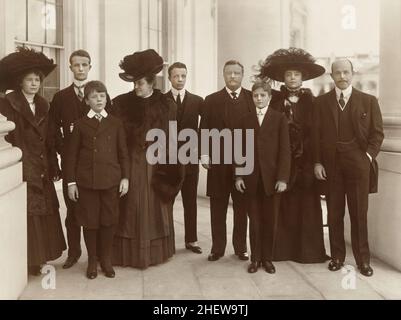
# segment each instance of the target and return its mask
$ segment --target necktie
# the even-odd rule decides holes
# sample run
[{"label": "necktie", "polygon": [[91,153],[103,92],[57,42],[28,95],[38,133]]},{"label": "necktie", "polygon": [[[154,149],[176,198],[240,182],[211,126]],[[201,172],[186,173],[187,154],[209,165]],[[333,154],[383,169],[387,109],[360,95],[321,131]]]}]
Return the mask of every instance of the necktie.
[{"label": "necktie", "polygon": [[339,103],[341,107],[341,109],[344,109],[345,105],[345,102],[343,93],[341,92],[340,96]]},{"label": "necktie", "polygon": [[178,93],[176,101],[177,107],[177,120],[180,120],[182,116],[183,112],[183,108],[180,94]]},{"label": "necktie", "polygon": [[259,124],[261,127],[263,120],[263,114],[261,110],[259,110],[257,114]]},{"label": "necktie", "polygon": [[233,100],[237,100],[238,96],[237,98],[237,93],[234,91],[232,92],[231,93]]},{"label": "necktie", "polygon": [[78,94],[77,96],[80,101],[82,101],[84,98],[84,86],[76,86],[75,84],[75,86],[78,90]]},{"label": "necktie", "polygon": [[102,119],[102,115],[98,114],[95,114],[95,117],[100,123]]}]

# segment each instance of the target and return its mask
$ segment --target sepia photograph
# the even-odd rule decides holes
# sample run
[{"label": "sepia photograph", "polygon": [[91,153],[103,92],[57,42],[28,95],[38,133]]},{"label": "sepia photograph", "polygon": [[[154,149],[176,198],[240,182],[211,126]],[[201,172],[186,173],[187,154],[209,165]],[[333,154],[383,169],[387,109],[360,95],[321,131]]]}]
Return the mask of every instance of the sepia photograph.
[{"label": "sepia photograph", "polygon": [[0,0],[0,300],[150,300],[148,316],[250,316],[258,305],[252,303],[270,300],[401,300],[401,22],[401,0]]}]

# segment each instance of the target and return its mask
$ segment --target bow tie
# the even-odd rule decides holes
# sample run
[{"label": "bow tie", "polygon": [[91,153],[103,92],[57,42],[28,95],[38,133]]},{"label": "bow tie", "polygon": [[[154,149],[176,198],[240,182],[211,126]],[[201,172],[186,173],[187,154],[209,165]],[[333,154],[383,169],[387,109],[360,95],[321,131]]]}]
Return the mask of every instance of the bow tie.
[{"label": "bow tie", "polygon": [[299,90],[295,91],[288,91],[288,95],[289,97],[298,96],[300,92],[299,91]]}]

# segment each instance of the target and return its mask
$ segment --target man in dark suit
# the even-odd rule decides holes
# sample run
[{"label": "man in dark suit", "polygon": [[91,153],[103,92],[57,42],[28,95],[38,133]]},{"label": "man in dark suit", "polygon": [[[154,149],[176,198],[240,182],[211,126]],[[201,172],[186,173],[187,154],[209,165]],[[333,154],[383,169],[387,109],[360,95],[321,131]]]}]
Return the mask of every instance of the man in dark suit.
[{"label": "man in dark suit", "polygon": [[[202,166],[208,170],[207,179],[207,195],[210,199],[212,241],[212,248],[208,260],[215,261],[224,255],[227,240],[226,233],[226,217],[230,194],[233,201],[234,220],[233,237],[233,243],[235,254],[242,260],[248,260],[246,241],[247,233],[247,212],[245,200],[243,195],[235,189],[234,180],[233,168],[232,164],[224,164],[221,159],[219,164],[210,162],[213,158],[212,149],[210,147],[209,154],[202,154],[201,157]],[[233,130],[240,127],[240,119],[246,114],[250,112],[254,109],[251,92],[241,87],[244,71],[242,64],[234,60],[226,61],[223,71],[224,78],[226,86],[221,90],[210,95],[205,98],[204,109],[201,121],[201,129],[216,129],[220,132],[225,129]],[[222,144],[220,146],[220,155],[226,153]]]},{"label": "man in dark suit", "polygon": [[[60,155],[61,159],[61,168],[64,170],[66,155],[68,148],[75,121],[87,114],[90,109],[86,104],[84,100],[84,88],[88,78],[88,74],[91,68],[91,59],[89,53],[83,50],[77,50],[72,53],[69,58],[70,68],[74,76],[73,83],[68,87],[55,94],[51,104],[51,108],[50,113],[52,121],[54,121],[57,130],[56,137],[56,145],[57,151]],[[74,213],[74,208],[75,204],[68,198],[68,188],[64,178],[63,180],[63,194],[67,209],[67,216],[65,222],[67,234],[68,246],[68,257],[63,267],[66,269],[72,267],[78,260],[81,255],[81,247],[80,243],[81,237],[81,228],[77,225]]]},{"label": "man in dark suit", "polygon": [[354,72],[352,64],[349,60],[344,59],[333,62],[331,76],[335,83],[335,89],[317,98],[315,108],[314,147],[315,175],[318,180],[327,180],[327,201],[329,233],[332,260],[329,264],[328,269],[334,272],[342,268],[346,253],[344,235],[345,198],[346,199],[351,223],[351,240],[354,257],[361,274],[369,277],[374,273],[370,265],[370,254],[368,242],[367,217],[369,193],[377,192],[377,181],[378,169],[376,159],[384,138],[381,112],[376,98],[355,89],[351,84]]},{"label": "man in dark suit", "polygon": [[[170,82],[172,86],[171,90],[166,93],[167,97],[174,100],[177,105],[177,119],[178,131],[185,129],[191,129],[198,132],[199,117],[201,114],[203,99],[185,90],[185,86],[187,74],[187,69],[184,63],[176,62],[169,67],[168,72]],[[199,175],[199,164],[187,164],[185,167],[185,175],[181,190],[184,212],[185,236],[185,248],[195,253],[202,253],[201,249],[197,244],[197,190]]]},{"label": "man in dark suit", "polygon": [[254,134],[252,142],[254,147],[254,152],[246,158],[252,156],[254,161],[253,171],[248,176],[236,171],[236,189],[240,192],[245,194],[249,209],[250,227],[251,262],[248,268],[248,273],[255,273],[261,264],[267,273],[275,273],[275,268],[272,263],[276,229],[280,200],[280,193],[286,190],[290,175],[291,159],[290,142],[287,119],[282,113],[269,106],[271,95],[270,85],[261,81],[256,81],[252,88],[253,99],[255,106],[251,113],[246,114],[242,120],[243,138],[246,130],[252,129]]}]

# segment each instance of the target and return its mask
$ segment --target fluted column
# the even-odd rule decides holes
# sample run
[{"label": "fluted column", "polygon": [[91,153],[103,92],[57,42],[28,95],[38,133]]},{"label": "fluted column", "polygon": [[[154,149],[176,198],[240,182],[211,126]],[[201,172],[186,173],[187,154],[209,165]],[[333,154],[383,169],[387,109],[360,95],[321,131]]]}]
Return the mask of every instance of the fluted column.
[{"label": "fluted column", "polygon": [[0,299],[17,299],[27,284],[27,240],[26,185],[22,180],[22,164],[21,160],[22,154],[20,149],[13,147],[8,143],[4,139],[7,134],[15,128],[14,123],[7,121],[5,117],[0,114]]},{"label": "fluted column", "polygon": [[379,101],[384,120],[385,138],[381,151],[378,157],[379,169],[379,193],[370,196],[368,221],[369,225],[369,243],[373,255],[401,270],[401,232],[401,200],[400,196],[401,184],[401,71],[401,0],[382,0],[380,5],[380,86]]}]

